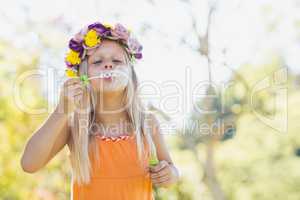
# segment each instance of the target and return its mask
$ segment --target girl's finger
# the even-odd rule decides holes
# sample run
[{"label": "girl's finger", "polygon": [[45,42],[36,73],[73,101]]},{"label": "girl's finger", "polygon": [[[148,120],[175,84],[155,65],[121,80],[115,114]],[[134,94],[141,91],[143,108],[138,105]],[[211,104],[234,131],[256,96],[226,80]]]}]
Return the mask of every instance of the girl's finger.
[{"label": "girl's finger", "polygon": [[167,174],[166,175],[159,177],[151,178],[152,181],[157,182],[161,180],[163,180],[171,177],[169,176],[171,175]]},{"label": "girl's finger", "polygon": [[71,85],[66,88],[69,90],[73,90],[78,88],[82,88],[82,85],[80,83],[76,83],[76,84]]},{"label": "girl's finger", "polygon": [[80,87],[77,87],[73,88],[66,93],[70,95],[71,96],[75,96],[73,95],[80,93],[78,92],[83,92],[83,89]]},{"label": "girl's finger", "polygon": [[169,165],[165,160],[163,160],[159,162],[159,164],[153,167],[150,167],[150,171],[153,172],[158,172]]},{"label": "girl's finger", "polygon": [[71,78],[73,79],[69,79],[64,82],[65,87],[66,86],[71,85],[78,83],[80,83],[80,80],[75,78]]},{"label": "girl's finger", "polygon": [[162,177],[166,175],[169,175],[170,173],[170,172],[169,168],[164,168],[164,169],[158,172],[151,173],[151,177],[154,178]]},{"label": "girl's finger", "polygon": [[83,88],[79,87],[77,87],[73,89],[73,91],[74,93],[83,92]]},{"label": "girl's finger", "polygon": [[83,92],[84,91],[79,90],[77,91],[75,91],[73,97],[81,96],[79,97],[82,98]]},{"label": "girl's finger", "polygon": [[170,177],[169,176],[166,176],[164,177],[159,178],[152,180],[153,185],[154,184],[160,184],[167,183],[170,179]]},{"label": "girl's finger", "polygon": [[67,96],[75,96],[73,95],[79,91],[82,91],[82,88],[77,86],[71,86],[69,87],[64,90],[64,94]]}]

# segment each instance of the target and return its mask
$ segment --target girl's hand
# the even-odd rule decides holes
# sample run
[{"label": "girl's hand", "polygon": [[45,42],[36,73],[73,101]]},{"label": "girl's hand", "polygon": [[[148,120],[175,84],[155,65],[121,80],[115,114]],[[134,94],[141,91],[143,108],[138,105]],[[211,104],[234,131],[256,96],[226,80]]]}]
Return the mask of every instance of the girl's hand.
[{"label": "girl's hand", "polygon": [[66,112],[66,114],[70,114],[71,113],[75,110],[77,106],[79,106],[83,99],[83,96],[84,88],[81,83],[79,79],[69,79],[63,84],[62,89],[60,95],[59,107],[63,108],[63,112]]},{"label": "girl's hand", "polygon": [[167,161],[163,160],[153,167],[150,166],[149,168],[152,181],[153,184],[158,187],[167,187],[177,182],[179,177],[178,171],[177,170],[174,165],[169,164]]}]

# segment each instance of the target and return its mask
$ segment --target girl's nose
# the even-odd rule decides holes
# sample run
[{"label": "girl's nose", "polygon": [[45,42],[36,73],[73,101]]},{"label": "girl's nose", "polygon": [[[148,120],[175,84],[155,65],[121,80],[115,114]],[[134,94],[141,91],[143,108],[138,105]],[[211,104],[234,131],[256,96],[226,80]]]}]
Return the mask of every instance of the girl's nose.
[{"label": "girl's nose", "polygon": [[106,69],[112,69],[112,65],[111,64],[107,64],[103,67]]}]

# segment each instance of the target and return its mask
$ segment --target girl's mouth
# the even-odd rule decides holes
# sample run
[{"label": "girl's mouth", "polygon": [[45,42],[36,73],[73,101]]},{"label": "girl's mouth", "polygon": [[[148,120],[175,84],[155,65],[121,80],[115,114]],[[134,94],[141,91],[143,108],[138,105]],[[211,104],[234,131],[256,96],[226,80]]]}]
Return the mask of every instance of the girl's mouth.
[{"label": "girl's mouth", "polygon": [[107,81],[112,81],[112,79],[115,75],[115,73],[109,72],[104,72],[106,73],[102,73],[103,79]]}]

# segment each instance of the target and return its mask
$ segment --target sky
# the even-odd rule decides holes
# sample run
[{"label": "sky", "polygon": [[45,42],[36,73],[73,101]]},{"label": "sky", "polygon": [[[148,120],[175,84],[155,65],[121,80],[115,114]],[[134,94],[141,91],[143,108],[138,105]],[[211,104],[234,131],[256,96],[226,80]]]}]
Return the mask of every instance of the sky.
[{"label": "sky", "polygon": [[[152,0],[145,1],[137,0],[113,0],[107,1],[97,0],[68,0],[64,1],[58,0],[47,1],[31,0],[18,0],[2,2],[0,10],[0,23],[1,27],[0,38],[11,42],[14,46],[32,53],[42,50],[40,58],[41,68],[53,66],[64,71],[63,59],[69,38],[84,25],[98,21],[112,23],[119,22],[131,28],[142,44],[144,58],[136,67],[140,82],[154,83],[159,92],[158,98],[152,98],[152,102],[166,112],[177,122],[187,115],[192,105],[192,94],[188,91],[197,87],[199,83],[208,80],[208,72],[205,58],[192,49],[197,47],[197,39],[192,29],[191,20],[191,15],[195,16],[197,29],[201,35],[206,28],[208,5],[217,2],[212,22],[210,35],[211,55],[213,61],[212,70],[212,76],[214,83],[219,84],[228,80],[233,70],[246,63],[259,64],[266,62],[266,56],[271,52],[281,54],[288,67],[295,72],[300,72],[299,52],[300,48],[300,14],[299,10],[300,2],[295,0],[286,1],[276,0],[237,0],[225,1],[189,0],[183,1],[166,0],[162,1]],[[176,99],[166,99],[171,94],[175,94]],[[222,53],[225,47],[227,51],[226,59]],[[44,92],[54,92],[53,88],[48,89]],[[189,44],[182,44],[183,37]],[[145,89],[145,93],[154,91]],[[222,65],[225,60],[228,66]],[[48,41],[45,43],[45,34]],[[165,98],[166,102],[160,101]]]}]

